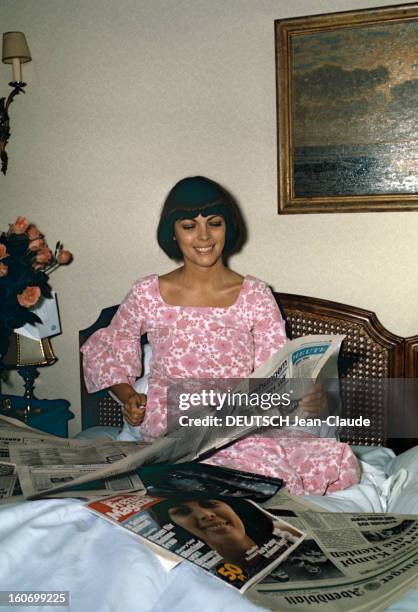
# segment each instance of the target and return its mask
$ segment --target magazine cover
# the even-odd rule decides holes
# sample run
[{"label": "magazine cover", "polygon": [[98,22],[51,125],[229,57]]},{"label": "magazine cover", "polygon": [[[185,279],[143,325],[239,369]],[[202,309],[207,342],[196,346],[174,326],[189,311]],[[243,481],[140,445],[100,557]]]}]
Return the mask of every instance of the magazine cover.
[{"label": "magazine cover", "polygon": [[268,513],[251,501],[242,498],[202,495],[175,495],[165,498],[159,498],[134,493],[114,496],[88,503],[87,507],[101,516],[133,532],[144,542],[159,549],[191,562],[242,592],[269,573],[301,543],[305,534],[284,521]]},{"label": "magazine cover", "polygon": [[242,497],[258,502],[264,502],[277,494],[283,483],[282,479],[259,475],[243,471],[195,462],[176,464],[156,464],[138,467],[137,472],[149,495],[156,497],[168,497],[173,494],[200,493],[225,496]]}]

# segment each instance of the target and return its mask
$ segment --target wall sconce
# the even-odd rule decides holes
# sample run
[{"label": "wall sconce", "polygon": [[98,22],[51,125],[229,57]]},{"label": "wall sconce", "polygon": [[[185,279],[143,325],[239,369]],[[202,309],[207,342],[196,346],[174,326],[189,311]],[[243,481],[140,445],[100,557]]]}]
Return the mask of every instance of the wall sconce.
[{"label": "wall sconce", "polygon": [[22,73],[21,64],[32,60],[25,36],[22,32],[5,32],[3,36],[2,61],[5,63],[12,64],[13,76],[13,80],[8,84],[13,88],[6,101],[4,97],[0,99],[0,149],[1,171],[5,176],[7,171],[8,161],[8,157],[5,149],[10,137],[10,133],[8,109],[15,96],[20,93],[25,93],[23,88],[27,85],[22,80]]}]

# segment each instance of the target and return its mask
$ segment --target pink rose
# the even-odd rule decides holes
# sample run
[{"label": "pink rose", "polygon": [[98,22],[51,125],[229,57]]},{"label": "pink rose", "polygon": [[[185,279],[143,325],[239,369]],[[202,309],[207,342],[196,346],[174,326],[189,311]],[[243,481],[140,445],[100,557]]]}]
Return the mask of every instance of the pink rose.
[{"label": "pink rose", "polygon": [[38,228],[33,224],[30,224],[27,229],[26,232],[28,237],[31,241],[41,237],[42,235]]},{"label": "pink rose", "polygon": [[17,295],[17,300],[20,305],[24,307],[30,307],[36,304],[41,295],[40,288],[36,286],[30,286],[25,288],[22,293]]},{"label": "pink rose", "polygon": [[49,263],[52,259],[52,253],[50,249],[45,245],[36,253],[36,262],[41,263]]},{"label": "pink rose", "polygon": [[27,218],[25,217],[19,216],[14,223],[10,225],[10,229],[11,233],[17,234],[21,234],[25,233],[29,226],[29,222]]},{"label": "pink rose", "polygon": [[8,266],[2,263],[0,263],[0,277],[2,277],[7,276],[8,272]]},{"label": "pink rose", "polygon": [[28,246],[28,249],[33,252],[38,251],[45,245],[44,241],[40,238],[35,239],[31,240]]},{"label": "pink rose", "polygon": [[4,244],[0,244],[0,261],[9,255],[7,252],[6,247]]},{"label": "pink rose", "polygon": [[72,262],[73,256],[71,252],[67,250],[61,250],[58,255],[57,259],[59,264],[62,265],[66,265]]}]

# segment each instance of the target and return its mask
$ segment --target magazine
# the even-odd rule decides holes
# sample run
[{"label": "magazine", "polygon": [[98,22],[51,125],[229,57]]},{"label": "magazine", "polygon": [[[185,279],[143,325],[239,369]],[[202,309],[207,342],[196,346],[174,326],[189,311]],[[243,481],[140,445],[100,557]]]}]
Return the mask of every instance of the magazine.
[{"label": "magazine", "polygon": [[303,541],[305,534],[297,528],[267,512],[253,502],[242,498],[205,495],[201,494],[177,495],[166,497],[151,497],[140,492],[113,496],[90,502],[85,506],[100,516],[132,532],[144,543],[151,548],[190,562],[242,592],[268,574]]},{"label": "magazine", "polygon": [[168,496],[172,494],[207,493],[224,496],[243,497],[258,502],[264,502],[276,495],[284,483],[282,479],[260,475],[243,471],[200,463],[188,463],[177,464],[155,464],[138,468],[137,473],[150,496]]}]

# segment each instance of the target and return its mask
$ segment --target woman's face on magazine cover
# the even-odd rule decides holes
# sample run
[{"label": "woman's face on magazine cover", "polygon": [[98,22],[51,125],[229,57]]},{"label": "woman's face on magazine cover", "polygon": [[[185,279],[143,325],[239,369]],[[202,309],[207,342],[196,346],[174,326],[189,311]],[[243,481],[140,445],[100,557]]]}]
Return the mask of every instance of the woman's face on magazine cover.
[{"label": "woman's face on magazine cover", "polygon": [[188,531],[198,538],[205,541],[209,546],[216,549],[221,544],[223,545],[241,542],[246,536],[245,528],[241,519],[231,507],[223,501],[214,499],[207,499],[203,500],[189,500],[182,503],[169,509],[169,516],[172,521]]}]

